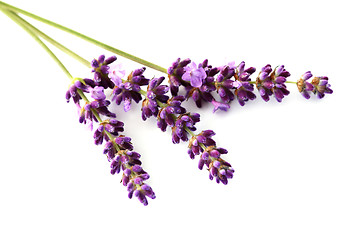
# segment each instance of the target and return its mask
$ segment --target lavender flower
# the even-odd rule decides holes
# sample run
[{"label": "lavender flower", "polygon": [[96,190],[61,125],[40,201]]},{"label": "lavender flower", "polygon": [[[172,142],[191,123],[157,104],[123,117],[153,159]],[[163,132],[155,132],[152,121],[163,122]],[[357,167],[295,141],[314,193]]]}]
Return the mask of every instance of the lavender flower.
[{"label": "lavender flower", "polygon": [[234,93],[237,97],[238,101],[241,106],[244,106],[246,101],[250,100],[254,100],[257,96],[253,93],[254,89],[254,85],[249,82],[251,81],[250,76],[257,70],[253,67],[252,67],[245,69],[245,63],[246,62],[242,61],[236,70],[236,72],[234,76],[235,77],[235,81],[233,83],[233,87],[236,89]]},{"label": "lavender flower", "polygon": [[116,85],[113,91],[113,98],[112,100],[116,102],[116,104],[120,105],[123,101],[124,103],[124,111],[126,112],[130,110],[131,106],[131,101],[134,100],[137,104],[142,98],[142,97],[140,93],[139,93],[141,89],[141,86],[147,85],[149,83],[149,79],[148,79],[143,76],[143,72],[145,71],[145,67],[140,69],[134,70],[128,77],[126,81],[122,81],[120,82],[118,78],[119,77],[118,75],[112,76],[112,82],[119,84],[117,85]]},{"label": "lavender flower", "polygon": [[227,103],[224,103],[216,101],[217,100],[212,100],[211,103],[212,103],[214,107],[213,112],[214,113],[218,110],[227,111],[230,107],[231,106]]},{"label": "lavender flower", "polygon": [[197,130],[196,129],[195,124],[200,121],[200,115],[196,113],[192,114],[188,113],[184,114],[180,114],[176,119],[175,126],[172,127],[172,142],[175,144],[179,143],[181,139],[184,142],[188,141],[188,134],[189,136],[188,130],[193,131]]},{"label": "lavender flower", "polygon": [[119,135],[119,132],[123,132],[124,130],[124,123],[115,119],[107,119],[100,123],[98,128],[95,130],[94,135],[95,144],[97,145],[101,145],[102,144],[104,139],[107,141],[110,141],[110,139],[107,133],[111,133],[112,135],[117,136]]},{"label": "lavender flower", "polygon": [[114,84],[110,79],[108,75],[110,71],[108,71],[110,67],[108,65],[112,63],[117,59],[116,56],[112,56],[106,59],[104,55],[100,55],[98,59],[94,59],[91,63],[92,69],[93,67],[92,72],[94,72],[94,81],[95,81],[97,85],[104,87],[105,89],[110,88],[112,89],[114,86]]},{"label": "lavender flower", "polygon": [[90,90],[92,93],[92,97],[96,98],[98,98],[91,102],[86,102],[82,108],[80,109],[79,118],[79,122],[82,123],[86,124],[90,122],[91,124],[93,121],[98,122],[95,113],[109,117],[114,118],[117,116],[113,113],[108,110],[108,106],[110,105],[110,101],[105,99],[106,98],[104,93],[103,92],[104,88],[102,87],[97,87],[95,88]]},{"label": "lavender flower", "polygon": [[232,101],[235,97],[232,91],[230,90],[234,87],[233,86],[234,81],[231,79],[235,74],[235,67],[231,66],[234,64],[229,64],[231,65],[227,65],[223,66],[216,80],[216,88],[219,95],[221,99],[224,103],[228,103]]},{"label": "lavender flower", "polygon": [[273,72],[270,64],[269,64],[262,68],[262,69],[259,74],[259,75],[256,80],[256,85],[263,100],[268,101],[270,100],[269,96],[274,95],[277,101],[281,102],[284,97],[285,96],[289,94],[289,92],[286,88],[285,81],[286,83],[286,78],[290,76],[289,72],[285,70],[284,65],[283,65],[276,67],[274,71]]},{"label": "lavender flower", "polygon": [[140,202],[144,204],[145,206],[149,204],[146,197],[152,198],[150,199],[155,199],[155,194],[150,186],[143,182],[149,179],[149,174],[142,169],[141,164],[140,157],[141,157],[139,153],[125,149],[124,150],[120,150],[112,160],[111,165],[111,174],[119,174],[122,169],[123,171],[122,182],[125,187],[126,185],[128,192],[128,196],[130,199],[134,196],[138,198]]},{"label": "lavender flower", "polygon": [[82,91],[83,92],[89,93],[92,88],[95,87],[95,83],[93,80],[84,78],[85,79],[77,80],[69,87],[69,88],[66,92],[65,99],[66,97],[67,102],[69,102],[71,98],[72,98],[75,104],[79,104],[79,101],[82,99],[78,92],[78,90]]},{"label": "lavender flower", "polygon": [[322,77],[314,77],[311,83],[314,87],[313,93],[318,96],[319,99],[323,98],[325,95],[326,94],[332,94],[333,92],[333,90],[329,88],[332,86],[329,84],[328,83],[328,77],[324,76],[320,76]]},{"label": "lavender flower", "polygon": [[181,106],[181,103],[185,100],[184,96],[179,95],[172,98],[168,100],[167,104],[160,109],[157,118],[157,124],[159,128],[163,131],[166,131],[167,126],[174,127],[176,118],[175,114],[184,114],[187,110]]},{"label": "lavender flower", "polygon": [[165,95],[169,90],[169,87],[166,85],[161,85],[165,78],[163,77],[159,77],[161,78],[154,78],[150,81],[148,86],[147,91],[146,99],[143,101],[142,106],[142,118],[144,121],[152,116],[156,117],[159,111],[158,101],[162,103],[166,103],[168,101],[169,97]]},{"label": "lavender flower", "polygon": [[299,92],[307,99],[311,98],[309,92],[313,92],[316,95],[321,99],[322,98],[327,94],[332,94],[333,90],[329,88],[332,87],[328,83],[328,78],[324,76],[325,77],[314,77],[311,82],[312,83],[306,82],[314,75],[309,71],[305,73],[304,73],[301,78],[297,81],[297,85]]},{"label": "lavender flower", "polygon": [[182,78],[182,77],[186,70],[183,68],[188,65],[191,61],[190,59],[181,60],[179,57],[172,65],[168,70],[169,82],[171,94],[174,96],[177,96],[179,90],[179,86],[182,85],[186,86],[188,83],[183,81]]},{"label": "lavender flower", "polygon": [[[111,162],[111,174],[119,174],[122,168],[123,172],[122,181],[129,191],[128,195],[131,199],[134,194],[144,205],[148,205],[147,197],[154,199],[155,195],[150,186],[143,182],[151,177],[141,168],[140,154],[133,152],[133,146],[131,142],[131,138],[118,134],[124,131],[124,123],[115,119],[116,115],[108,110],[110,101],[106,99],[104,88],[106,88],[104,80],[108,74],[106,65],[116,60],[112,58],[105,60],[102,56],[97,60],[92,61],[93,67],[100,71],[94,76],[98,76],[102,80],[97,82],[87,79],[83,79],[75,82],[66,93],[66,99],[68,103],[72,97],[79,110],[79,121],[82,123],[88,123],[92,127],[93,121],[100,123],[94,133],[94,141],[96,145],[101,145],[105,141],[103,153],[107,155],[108,161]],[[147,79],[142,76],[143,69],[135,71],[129,75],[128,83],[135,85],[131,88],[140,91],[140,86],[147,84]],[[114,79],[122,72],[113,70],[110,74]],[[89,101],[83,92],[89,93],[93,100]],[[103,115],[110,118],[103,121],[98,115]],[[85,101],[83,108],[80,106],[80,99]],[[121,84],[119,79],[117,79],[117,84]]]},{"label": "lavender flower", "polygon": [[122,68],[122,64],[114,64],[110,66],[108,70],[108,76],[115,85],[115,86],[119,86],[122,82],[122,79],[125,75],[126,71]]},{"label": "lavender flower", "polygon": [[198,67],[197,64],[195,62],[191,62],[190,64],[184,67],[185,72],[182,76],[182,78],[184,81],[188,81],[192,87],[198,88],[202,86],[203,82],[203,81],[207,76],[205,71],[201,64]]},{"label": "lavender flower", "polygon": [[196,103],[197,107],[201,108],[202,104],[202,101],[209,102],[211,102],[215,100],[211,93],[212,92],[216,90],[215,83],[214,84],[215,79],[215,75],[220,71],[218,68],[214,68],[210,65],[208,65],[208,61],[206,58],[200,65],[199,63],[199,68],[204,69],[206,76],[202,81],[201,85],[197,87],[190,85],[185,86],[186,92],[186,97],[187,99],[192,98],[195,103]]},{"label": "lavender flower", "polygon": [[196,155],[198,155],[203,152],[203,147],[200,145],[203,144],[205,148],[206,147],[212,146],[216,144],[214,140],[212,138],[215,134],[215,132],[211,130],[206,130],[192,137],[189,142],[188,149],[188,153],[191,159],[194,159]]},{"label": "lavender flower", "polygon": [[188,152],[190,158],[194,159],[196,155],[201,154],[198,165],[198,169],[202,170],[205,164],[208,168],[210,181],[215,178],[217,183],[221,182],[226,185],[228,183],[228,179],[231,179],[233,176],[234,170],[229,163],[222,159],[220,156],[227,153],[227,149],[216,147],[216,142],[211,138],[216,134],[211,130],[206,130],[197,135],[193,136],[191,140],[190,140]]},{"label": "lavender flower", "polygon": [[311,98],[310,97],[309,91],[310,92],[314,90],[314,85],[306,81],[309,79],[313,76],[311,72],[309,71],[305,73],[304,73],[300,79],[298,80],[297,85],[299,92],[307,99]]}]

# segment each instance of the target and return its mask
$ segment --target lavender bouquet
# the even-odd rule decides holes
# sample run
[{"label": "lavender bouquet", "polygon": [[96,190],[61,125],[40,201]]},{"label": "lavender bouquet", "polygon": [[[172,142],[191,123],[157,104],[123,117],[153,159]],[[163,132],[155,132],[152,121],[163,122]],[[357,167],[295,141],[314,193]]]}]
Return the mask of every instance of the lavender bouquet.
[{"label": "lavender bouquet", "polygon": [[[141,116],[144,121],[152,117],[156,118],[157,127],[164,132],[171,128],[172,143],[188,142],[187,151],[191,159],[198,158],[198,168],[208,170],[210,180],[226,185],[233,176],[235,171],[230,163],[222,158],[228,151],[224,148],[217,146],[214,137],[216,133],[212,130],[198,130],[195,125],[200,121],[200,115],[185,108],[183,103],[187,101],[194,102],[193,106],[194,110],[208,104],[213,105],[213,112],[220,111],[227,111],[234,99],[243,107],[248,101],[253,101],[259,96],[265,101],[275,98],[280,103],[289,93],[288,85],[293,84],[304,98],[308,99],[313,96],[321,98],[333,92],[326,76],[313,76],[310,70],[290,81],[291,73],[286,70],[284,65],[278,65],[274,67],[269,64],[263,67],[256,74],[256,68],[246,66],[244,61],[226,63],[220,66],[212,66],[207,59],[200,63],[196,63],[188,58],[178,58],[166,68],[127,53],[70,29],[38,16],[0,1],[0,10],[19,25],[33,37],[53,59],[69,78],[71,84],[65,95],[66,102],[74,102],[79,115],[79,122],[86,125],[92,130],[95,144],[104,146],[103,152],[109,162],[111,174],[121,174],[121,182],[127,189],[129,198],[136,197],[143,205],[148,205],[148,198],[155,199],[154,190],[146,183],[150,176],[142,167],[141,155],[135,151],[130,137],[123,134],[125,124],[111,111],[109,106],[113,104],[123,108],[124,112],[128,112],[132,104],[141,102]],[[44,33],[22,18],[20,14],[24,15],[74,35],[116,55],[107,57],[102,55],[90,62]],[[68,70],[55,54],[48,47],[43,40],[48,42],[86,66],[93,75],[93,78],[81,78],[73,77]],[[117,61],[118,56],[129,59],[142,65],[143,67],[129,71],[123,68],[121,63]],[[146,67],[159,71],[159,76],[149,77],[146,73]]]}]

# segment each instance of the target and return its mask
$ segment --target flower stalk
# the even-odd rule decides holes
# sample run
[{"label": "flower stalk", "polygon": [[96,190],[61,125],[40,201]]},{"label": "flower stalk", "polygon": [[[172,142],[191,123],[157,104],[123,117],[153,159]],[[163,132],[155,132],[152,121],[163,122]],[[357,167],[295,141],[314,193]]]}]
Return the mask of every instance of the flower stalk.
[{"label": "flower stalk", "polygon": [[[280,103],[290,92],[287,88],[286,83],[296,84],[299,92],[308,100],[311,92],[319,98],[333,92],[326,76],[320,76],[314,77],[310,71],[305,72],[297,82],[287,80],[290,74],[283,65],[278,65],[273,69],[269,63],[263,67],[254,81],[250,79],[257,70],[253,67],[245,67],[245,61],[236,66],[234,61],[222,66],[214,67],[209,64],[207,59],[200,64],[196,64],[188,58],[183,60],[179,58],[167,69],[96,40],[66,27],[0,1],[0,10],[20,26],[34,38],[54,60],[72,82],[66,94],[66,98],[68,102],[72,99],[79,111],[79,122],[93,127],[93,122],[100,124],[94,132],[94,141],[96,145],[100,145],[105,141],[103,152],[111,163],[111,174],[118,174],[122,171],[122,184],[127,187],[129,199],[135,196],[145,205],[149,204],[147,198],[155,199],[155,194],[149,185],[144,182],[151,177],[141,168],[140,154],[133,151],[133,146],[130,138],[120,134],[124,129],[124,124],[116,119],[116,115],[109,111],[108,107],[113,101],[118,105],[123,104],[125,113],[129,110],[133,101],[138,103],[142,100],[141,114],[144,121],[153,116],[157,118],[157,125],[164,133],[168,127],[172,129],[172,143],[189,142],[188,153],[192,160],[199,154],[198,168],[202,170],[206,165],[210,180],[215,179],[217,183],[227,184],[229,179],[233,178],[234,170],[230,164],[221,158],[221,154],[226,154],[228,150],[216,146],[216,142],[212,138],[216,133],[211,130],[206,130],[196,134],[195,124],[200,121],[200,114],[188,112],[181,104],[186,100],[192,99],[198,108],[202,107],[203,103],[211,103],[214,107],[214,112],[220,109],[226,111],[230,108],[230,103],[236,99],[241,106],[257,97],[254,92],[257,89],[262,99],[267,102],[272,96]],[[166,77],[149,79],[144,76],[145,67],[134,70],[124,80],[125,72],[121,66],[113,63],[118,59],[115,55],[106,59],[104,55],[90,62],[44,33],[18,15],[19,13],[71,34],[118,55],[159,71],[167,76],[169,85],[162,84]],[[92,70],[94,74],[93,79],[81,78],[73,78],[65,66],[40,38],[45,40]],[[107,89],[111,90],[112,101],[108,100],[104,92]],[[181,87],[186,93],[181,95]],[[86,94],[91,95],[91,101]],[[108,118],[103,120],[101,115]],[[146,91],[141,87],[147,87]]]},{"label": "flower stalk", "polygon": [[163,73],[167,73],[167,70],[164,68],[155,64],[130,54],[106,44],[87,36],[76,31],[71,29],[49,20],[24,10],[0,1],[0,8],[10,10],[14,12],[23,14],[24,15],[46,24],[71,34],[102,48],[120,56],[154,69]]}]

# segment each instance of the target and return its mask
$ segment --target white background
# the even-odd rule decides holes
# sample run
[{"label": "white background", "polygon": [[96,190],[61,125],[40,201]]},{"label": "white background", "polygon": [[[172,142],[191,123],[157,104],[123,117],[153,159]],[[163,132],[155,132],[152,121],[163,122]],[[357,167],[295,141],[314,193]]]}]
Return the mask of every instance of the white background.
[{"label": "white background", "polygon": [[[118,107],[118,117],[125,122],[125,134],[131,137],[136,150],[142,154],[143,166],[151,176],[150,184],[158,196],[145,207],[135,199],[129,200],[125,188],[119,183],[121,175],[112,176],[102,148],[93,144],[92,133],[79,124],[75,106],[65,102],[64,96],[70,81],[45,52],[21,29],[3,14],[0,14],[1,145],[0,166],[0,239],[215,239],[360,239],[360,217],[359,90],[359,18],[355,0],[331,1],[306,0],[300,1],[225,1],[33,1],[17,0],[9,3],[64,25],[167,68],[178,57],[189,57],[198,63],[207,57],[212,65],[222,65],[234,59],[238,64],[242,60],[258,69],[270,62],[274,66],[282,64],[292,73],[290,80],[296,81],[303,72],[310,70],[316,75],[328,75],[334,92],[320,101],[316,99],[306,100],[298,93],[295,85],[288,85],[291,94],[279,105],[275,100],[265,103],[259,98],[242,108],[234,101],[229,112],[212,114],[211,105],[199,110],[190,102],[185,104],[189,110],[200,112],[202,120],[198,125],[199,130],[214,129],[218,145],[230,151],[224,158],[230,162],[236,170],[234,178],[225,186],[209,181],[207,170],[197,170],[197,160],[191,160],[187,155],[187,144],[172,145],[170,131],[164,133],[157,129],[155,118],[144,122],[140,118],[140,106],[133,105],[133,109],[126,114]],[[111,54],[71,36],[38,23],[31,22],[89,60],[103,53]],[[56,51],[74,76],[81,77],[91,76],[87,69],[65,55]],[[128,70],[140,66],[119,58]],[[148,70],[147,77],[162,76],[159,72]]]}]

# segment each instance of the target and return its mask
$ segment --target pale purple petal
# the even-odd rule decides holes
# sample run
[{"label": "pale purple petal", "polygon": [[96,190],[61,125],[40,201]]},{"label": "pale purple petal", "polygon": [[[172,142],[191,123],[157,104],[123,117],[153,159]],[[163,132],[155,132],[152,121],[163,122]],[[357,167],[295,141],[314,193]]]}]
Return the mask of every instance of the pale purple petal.
[{"label": "pale purple petal", "polygon": [[121,82],[122,84],[122,79],[125,75],[125,70],[122,69],[122,64],[118,64],[114,65],[110,65],[108,70],[109,74],[108,73],[109,78],[113,81],[116,86],[120,86]]}]

